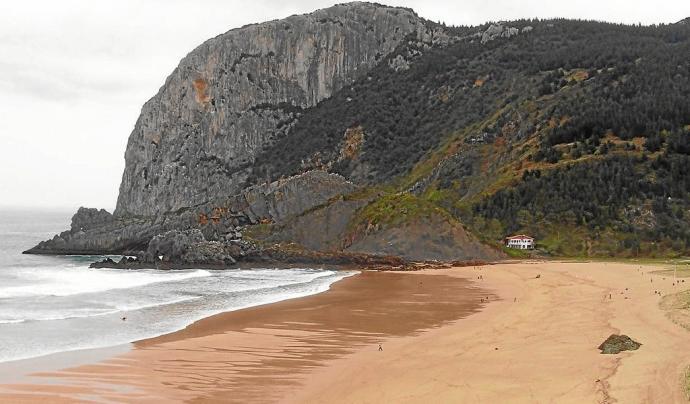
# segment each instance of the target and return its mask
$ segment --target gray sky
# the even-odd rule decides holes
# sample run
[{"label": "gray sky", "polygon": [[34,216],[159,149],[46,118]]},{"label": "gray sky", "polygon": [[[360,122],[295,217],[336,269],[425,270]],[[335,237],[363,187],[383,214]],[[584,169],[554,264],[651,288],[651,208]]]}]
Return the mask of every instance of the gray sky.
[{"label": "gray sky", "polygon": [[[76,208],[80,205],[114,209],[123,166],[126,143],[143,103],[155,93],[182,57],[203,41],[235,27],[310,11],[332,5],[337,1],[303,0],[298,1],[280,0],[59,0],[3,0],[0,4],[0,206],[51,207]],[[566,17],[646,24],[675,22],[690,15],[690,1],[594,0],[531,0],[518,2],[505,0],[426,1],[420,0],[377,1],[381,3],[410,7],[424,18],[456,25],[474,25],[489,21],[536,17]]]}]

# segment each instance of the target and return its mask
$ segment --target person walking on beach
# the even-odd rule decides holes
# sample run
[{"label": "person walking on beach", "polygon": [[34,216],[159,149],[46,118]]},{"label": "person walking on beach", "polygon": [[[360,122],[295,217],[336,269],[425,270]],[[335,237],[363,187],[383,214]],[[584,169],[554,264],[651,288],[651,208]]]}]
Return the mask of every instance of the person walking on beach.
[{"label": "person walking on beach", "polygon": [[379,351],[383,351],[382,346],[379,342],[378,352]]}]

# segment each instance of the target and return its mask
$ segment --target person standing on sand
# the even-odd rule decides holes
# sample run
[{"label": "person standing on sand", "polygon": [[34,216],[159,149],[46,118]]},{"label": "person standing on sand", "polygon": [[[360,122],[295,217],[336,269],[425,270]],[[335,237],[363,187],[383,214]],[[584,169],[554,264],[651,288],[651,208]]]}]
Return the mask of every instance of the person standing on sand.
[{"label": "person standing on sand", "polygon": [[382,346],[379,342],[379,346],[378,349],[379,351],[383,351]]}]

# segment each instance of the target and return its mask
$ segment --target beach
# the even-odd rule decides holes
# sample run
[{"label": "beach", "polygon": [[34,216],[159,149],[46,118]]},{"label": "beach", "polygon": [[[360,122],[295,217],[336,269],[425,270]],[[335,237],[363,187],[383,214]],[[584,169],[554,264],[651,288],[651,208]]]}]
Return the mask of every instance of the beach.
[{"label": "beach", "polygon": [[[211,316],[175,333],[134,343],[130,350],[59,370],[28,369],[25,376],[0,387],[1,402],[73,402],[77,401],[150,402],[224,402],[359,403],[401,402],[485,403],[505,402],[612,403],[686,403],[683,375],[690,364],[689,331],[672,321],[659,304],[666,297],[690,288],[690,282],[675,282],[672,275],[656,272],[666,268],[631,263],[534,261],[501,263],[477,267],[430,269],[413,272],[365,272],[333,283],[328,292]],[[610,334],[624,334],[643,344],[638,350],[603,356],[597,348]]]}]

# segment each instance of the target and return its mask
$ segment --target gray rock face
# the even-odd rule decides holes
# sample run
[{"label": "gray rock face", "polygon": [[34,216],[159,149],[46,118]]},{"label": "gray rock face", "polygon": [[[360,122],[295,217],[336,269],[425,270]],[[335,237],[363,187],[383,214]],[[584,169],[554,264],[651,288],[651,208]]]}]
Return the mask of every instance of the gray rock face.
[{"label": "gray rock face", "polygon": [[483,244],[473,236],[465,231],[459,224],[449,222],[443,218],[436,216],[401,226],[385,226],[380,229],[373,229],[355,240],[344,251],[368,254],[381,254],[401,257],[412,260],[441,260],[445,261],[460,260],[494,260],[502,257],[500,252]]},{"label": "gray rock face", "polygon": [[119,254],[124,251],[145,249],[151,237],[165,230],[163,224],[155,221],[151,218],[115,218],[111,221],[105,222],[100,225],[91,224],[87,228],[79,227],[74,227],[55,236],[51,239],[44,241],[24,252],[34,254],[81,254],[86,255]]},{"label": "gray rock face", "polygon": [[483,44],[498,38],[509,38],[513,36],[517,35],[521,32],[517,28],[506,26],[500,23],[496,24],[491,24],[488,29],[481,34],[481,43]]},{"label": "gray rock face", "polygon": [[214,198],[240,193],[248,175],[250,166],[258,152],[277,137],[286,135],[301,109],[315,105],[372,68],[410,33],[416,32],[419,39],[434,41],[434,28],[410,10],[363,3],[349,3],[314,12],[233,30],[207,41],[184,58],[155,96],[145,104],[129,139],[125,155],[126,166],[123,174],[115,216],[154,215],[204,203]]},{"label": "gray rock face", "polygon": [[203,239],[194,242],[240,239],[242,235],[239,230],[242,226],[263,222],[279,224],[308,210],[324,204],[334,197],[352,192],[357,189],[355,185],[338,175],[319,171],[311,171],[306,173],[270,183],[251,187],[240,193],[226,198],[217,198],[204,204],[160,215],[144,217],[115,217],[98,225],[94,222],[85,218],[91,218],[95,209],[82,209],[75,215],[77,226],[35,246],[26,252],[40,254],[119,254],[127,251],[134,252],[153,249],[150,254],[155,254],[156,243],[152,247],[150,242],[155,236],[174,230],[184,231],[194,229],[201,232]]},{"label": "gray rock face", "polygon": [[153,262],[158,258],[165,260],[179,260],[187,251],[191,245],[205,241],[205,238],[199,229],[195,229],[186,231],[172,230],[153,237],[149,243],[144,259],[149,262]]},{"label": "gray rock face", "polygon": [[316,209],[295,217],[287,222],[279,229],[275,229],[267,241],[274,242],[294,242],[308,249],[316,251],[341,251],[350,221],[358,209],[368,204],[368,200],[349,200],[339,199],[320,209]]},{"label": "gray rock face", "polygon": [[200,242],[190,245],[181,258],[183,263],[190,264],[213,265],[232,265],[237,261],[234,259],[242,254],[241,250],[238,246],[215,241],[209,242]]},{"label": "gray rock face", "polygon": [[71,220],[71,230],[87,230],[91,228],[101,226],[113,220],[113,215],[103,209],[100,209],[80,207]]}]

